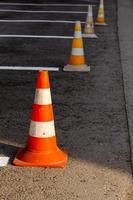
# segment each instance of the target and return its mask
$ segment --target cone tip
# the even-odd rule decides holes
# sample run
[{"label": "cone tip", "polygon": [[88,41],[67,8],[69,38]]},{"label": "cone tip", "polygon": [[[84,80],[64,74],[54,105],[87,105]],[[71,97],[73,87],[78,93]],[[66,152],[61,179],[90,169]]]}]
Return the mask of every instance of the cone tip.
[{"label": "cone tip", "polygon": [[81,31],[81,25],[80,21],[76,21],[75,27],[75,31]]},{"label": "cone tip", "polygon": [[80,25],[82,23],[80,21],[76,21],[76,25]]},{"label": "cone tip", "polygon": [[37,88],[49,88],[50,87],[49,82],[49,76],[48,71],[46,71],[40,70],[38,73],[37,86]]},{"label": "cone tip", "polygon": [[48,73],[48,71],[46,70],[39,70],[39,73],[45,75],[49,74]]}]

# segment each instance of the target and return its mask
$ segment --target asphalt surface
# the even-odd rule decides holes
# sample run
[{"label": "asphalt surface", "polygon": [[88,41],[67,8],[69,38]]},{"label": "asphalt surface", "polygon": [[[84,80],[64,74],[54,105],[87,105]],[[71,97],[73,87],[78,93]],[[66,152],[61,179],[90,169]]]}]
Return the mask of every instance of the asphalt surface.
[{"label": "asphalt surface", "polygon": [[[66,149],[69,153],[69,161],[66,169],[23,168],[10,165],[18,148],[25,146],[27,138],[30,120],[31,108],[34,98],[35,85],[37,73],[33,72],[4,71],[0,71],[0,152],[2,156],[10,156],[11,160],[7,167],[1,168],[0,173],[0,178],[1,182],[0,187],[1,200],[37,200],[35,199],[44,200],[68,200],[132,200],[132,187],[131,164],[130,142],[128,127],[128,121],[126,113],[124,87],[118,36],[117,27],[117,7],[115,0],[110,0],[105,4],[106,12],[107,27],[96,27],[96,32],[100,39],[94,40],[85,39],[84,42],[86,61],[91,67],[91,73],[67,73],[62,71],[63,66],[67,63],[71,48],[71,39],[22,39],[0,38],[0,65],[45,66],[51,66],[60,67],[60,72],[50,72],[51,88],[55,117],[56,130],[59,147]],[[60,35],[73,36],[74,24],[44,23],[21,24],[11,23],[0,23],[0,34],[21,34]],[[85,21],[86,15],[67,14],[29,14],[3,13],[0,13],[0,19],[44,19],[77,20]],[[57,9],[68,10],[77,10],[84,11],[88,9],[84,7],[75,7],[71,8],[61,7]],[[1,9],[23,9],[19,6],[4,6],[0,5]],[[94,17],[96,18],[97,7],[94,7]],[[27,9],[34,9],[28,6]],[[43,1],[38,1],[38,3],[43,3]],[[79,4],[83,1],[77,1]],[[50,9],[45,7],[45,10]]]},{"label": "asphalt surface", "polygon": [[[133,75],[132,77],[133,71],[133,58],[132,54],[133,50],[133,46],[131,41],[133,41],[132,30],[133,32],[133,26],[132,22],[133,14],[133,2],[129,0],[127,1],[118,1],[119,8],[118,13],[118,18],[119,34],[120,44],[121,60],[123,72],[124,86],[125,95],[126,105],[127,114],[128,120],[129,129],[130,141],[131,148],[132,168],[132,172],[133,170],[133,91]],[[123,15],[123,13],[126,8],[126,16]]]}]

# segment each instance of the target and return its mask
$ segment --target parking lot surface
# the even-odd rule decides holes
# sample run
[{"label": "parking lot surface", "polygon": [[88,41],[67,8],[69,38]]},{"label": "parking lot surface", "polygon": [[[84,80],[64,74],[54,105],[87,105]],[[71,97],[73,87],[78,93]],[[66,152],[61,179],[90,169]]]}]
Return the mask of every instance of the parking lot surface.
[{"label": "parking lot surface", "polygon": [[[115,0],[111,0],[105,3],[107,27],[96,27],[95,30],[99,38],[94,40],[88,39],[84,39],[84,47],[86,59],[86,63],[91,66],[91,73],[62,72],[62,68],[67,64],[71,49],[71,45],[72,39],[66,39],[10,38],[12,37],[4,38],[0,36],[0,66],[38,66],[59,67],[61,72],[50,72],[51,91],[55,117],[56,133],[59,146],[67,150],[69,154],[69,161],[66,169],[25,168],[12,166],[11,162],[15,155],[18,148],[25,146],[27,139],[31,113],[31,108],[34,100],[34,96],[37,72],[28,71],[0,71],[0,150],[1,156],[9,156],[11,159],[7,167],[1,168],[0,175],[1,183],[0,188],[1,200],[37,200],[57,200],[126,200],[131,200],[132,190],[131,159],[127,116],[125,106],[125,96],[123,88],[123,78],[120,55],[117,26],[117,6]],[[0,35],[9,35],[13,34],[22,35],[36,35],[73,36],[74,28],[74,23],[48,23],[0,22]],[[67,14],[51,13],[18,13],[17,12],[0,12],[0,20],[62,20],[75,21],[80,20],[85,23],[86,17],[85,13],[79,14],[72,13]],[[25,10],[51,10],[76,11],[87,12],[87,6],[36,6],[8,5],[0,5],[0,9]],[[93,0],[96,5],[94,8],[94,19],[96,17],[98,2]],[[33,1],[30,3],[49,3],[48,1],[42,2]],[[53,1],[53,3],[66,3],[65,1]],[[86,1],[77,1],[76,4],[84,3],[86,5]],[[84,24],[82,24],[82,29],[84,28]],[[67,3],[75,3],[67,1]]]}]

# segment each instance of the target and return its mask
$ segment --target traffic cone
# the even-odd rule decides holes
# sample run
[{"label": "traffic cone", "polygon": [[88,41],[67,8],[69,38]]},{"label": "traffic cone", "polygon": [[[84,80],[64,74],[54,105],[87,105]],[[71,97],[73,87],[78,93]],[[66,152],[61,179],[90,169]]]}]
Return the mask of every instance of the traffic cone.
[{"label": "traffic cone", "polygon": [[95,25],[103,25],[104,26],[108,24],[105,23],[105,19],[104,8],[104,0],[100,0],[99,10],[98,11],[98,15],[96,20]]},{"label": "traffic cone", "polygon": [[81,71],[85,72],[86,71],[90,71],[90,67],[85,64],[85,60],[83,47],[83,43],[81,30],[81,26],[80,21],[77,21],[75,26],[75,30],[74,37],[72,43],[72,49],[71,54],[69,59],[69,63],[66,66],[65,65],[63,70],[66,71]]},{"label": "traffic cone", "polygon": [[92,5],[89,5],[88,7],[88,11],[85,27],[83,37],[92,38],[98,38],[94,31],[94,27],[93,14],[93,10]]},{"label": "traffic cone", "polygon": [[49,81],[48,71],[39,71],[35,96],[35,98],[32,110],[32,114],[29,133],[28,140],[26,148],[23,149],[18,152],[13,162],[14,165],[19,166],[30,166],[56,168],[62,168],[66,166],[67,160],[67,154],[60,150],[57,145],[56,142],[55,130],[54,123],[53,111],[51,99],[51,95]]}]

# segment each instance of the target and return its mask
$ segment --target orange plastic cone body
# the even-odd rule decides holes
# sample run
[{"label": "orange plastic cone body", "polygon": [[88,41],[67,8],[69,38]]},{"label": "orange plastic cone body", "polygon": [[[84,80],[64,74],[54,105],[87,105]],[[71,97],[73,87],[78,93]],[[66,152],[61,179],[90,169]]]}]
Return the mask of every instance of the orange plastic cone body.
[{"label": "orange plastic cone body", "polygon": [[79,21],[77,21],[75,25],[75,30],[74,37],[72,43],[72,47],[71,56],[70,54],[68,65],[67,64],[64,68],[64,71],[90,71],[90,67],[85,64],[85,59],[84,54],[83,43],[81,29],[81,25]]},{"label": "orange plastic cone body", "polygon": [[104,0],[100,0],[99,10],[98,11],[98,15],[96,21],[96,23],[94,24],[99,25],[106,25],[105,20],[104,7]]},{"label": "orange plastic cone body", "polygon": [[32,114],[29,133],[28,140],[26,148],[23,149],[18,152],[13,162],[14,165],[19,166],[34,166],[39,167],[39,166],[43,167],[58,168],[62,168],[66,166],[67,160],[68,159],[67,154],[60,150],[57,145],[56,140],[54,122],[53,110],[52,106],[50,88],[49,80],[48,71],[39,71],[36,91],[34,104],[33,105]]},{"label": "orange plastic cone body", "polygon": [[75,29],[76,34],[75,35],[79,33],[79,37],[78,38],[76,37],[75,36],[72,42],[72,51],[81,50],[81,53],[80,53],[76,55],[76,53],[74,54],[75,53],[71,53],[69,60],[69,64],[72,65],[80,65],[85,64],[85,61],[83,49],[83,44],[82,37],[80,35],[81,29],[81,25],[77,23],[76,22]]}]

